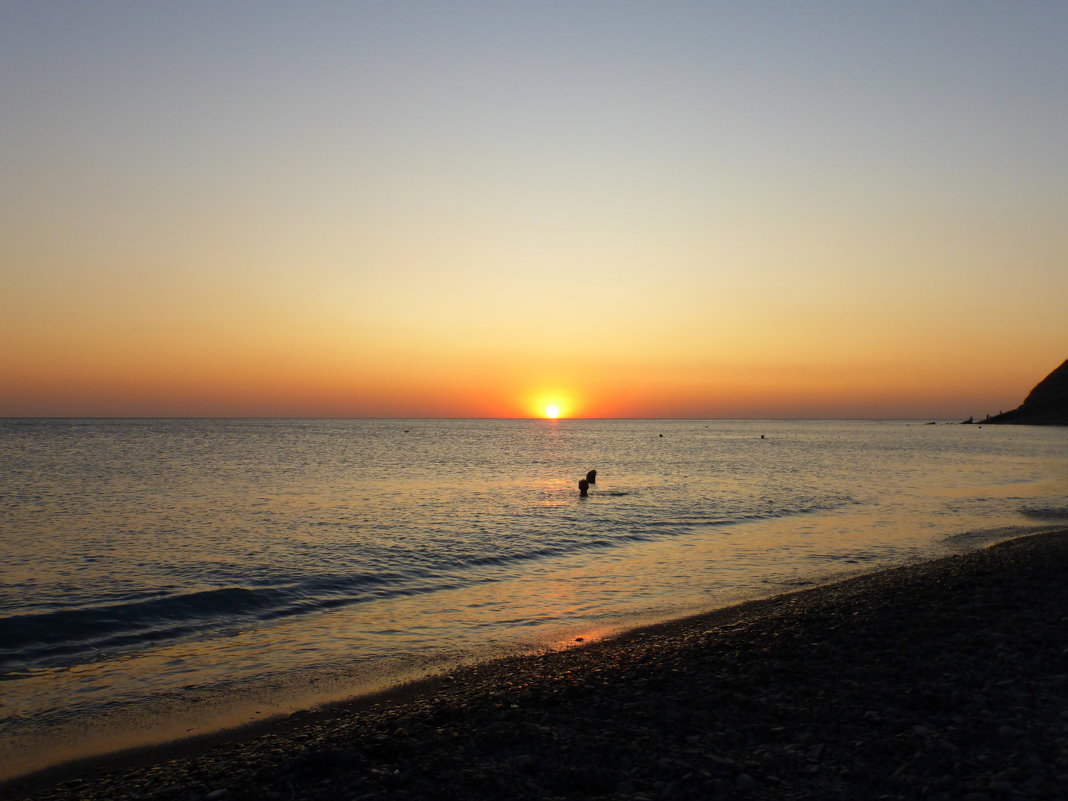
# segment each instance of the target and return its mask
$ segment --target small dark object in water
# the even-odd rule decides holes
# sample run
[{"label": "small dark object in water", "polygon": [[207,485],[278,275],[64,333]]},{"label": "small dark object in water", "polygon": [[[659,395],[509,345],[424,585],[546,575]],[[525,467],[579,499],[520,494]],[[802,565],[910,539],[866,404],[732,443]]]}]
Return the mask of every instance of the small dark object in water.
[{"label": "small dark object in water", "polygon": [[597,471],[595,469],[589,471],[586,475],[586,479],[589,484],[596,484]]},{"label": "small dark object in water", "polygon": [[660,436],[658,437],[661,437],[662,439],[663,435],[662,433],[658,435]]},{"label": "small dark object in water", "polygon": [[580,479],[578,483],[579,488],[580,492],[580,497],[588,497],[588,492],[589,482],[585,479]]},{"label": "small dark object in water", "polygon": [[760,438],[763,439],[765,439],[765,435],[763,433]]}]

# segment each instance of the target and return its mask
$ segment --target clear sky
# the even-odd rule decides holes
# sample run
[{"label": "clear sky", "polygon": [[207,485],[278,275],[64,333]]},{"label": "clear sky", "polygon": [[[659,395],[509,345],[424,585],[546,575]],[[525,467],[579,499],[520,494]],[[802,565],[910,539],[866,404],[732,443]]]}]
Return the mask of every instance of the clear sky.
[{"label": "clear sky", "polygon": [[7,0],[0,5],[0,415],[537,417],[552,402],[564,417],[964,417],[1011,408],[1068,353],[1068,3],[959,1],[695,2],[264,2]]}]

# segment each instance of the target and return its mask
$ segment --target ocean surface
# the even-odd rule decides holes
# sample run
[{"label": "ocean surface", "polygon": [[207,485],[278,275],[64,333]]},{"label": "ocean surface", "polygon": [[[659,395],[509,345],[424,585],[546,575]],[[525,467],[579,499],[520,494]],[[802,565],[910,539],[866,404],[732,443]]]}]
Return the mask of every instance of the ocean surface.
[{"label": "ocean surface", "polygon": [[[1061,428],[841,421],[240,420],[11,420],[0,420],[0,752],[1,778],[61,760],[266,718],[443,670],[456,662],[588,641],[635,625],[769,595],[854,573],[974,548],[1017,534],[1068,525],[1068,430]],[[579,498],[577,482],[592,468],[599,474],[588,498]]]}]

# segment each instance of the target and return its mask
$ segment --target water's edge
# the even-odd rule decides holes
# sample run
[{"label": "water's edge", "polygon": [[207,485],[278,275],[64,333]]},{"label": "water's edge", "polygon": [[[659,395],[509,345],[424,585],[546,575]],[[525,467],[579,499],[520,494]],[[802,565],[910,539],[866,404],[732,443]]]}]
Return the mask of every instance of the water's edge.
[{"label": "water's edge", "polygon": [[360,684],[290,699],[288,704],[263,717],[243,715],[237,723],[231,713],[180,732],[162,716],[129,728],[89,737],[81,726],[77,742],[51,753],[39,743],[28,742],[0,754],[0,789],[7,785],[20,794],[93,772],[111,771],[193,756],[218,746],[294,728],[379,704],[399,703],[432,693],[451,673],[494,661],[592,645],[600,641],[639,636],[697,619],[744,611],[758,614],[761,607],[798,594],[821,590],[856,579],[941,560],[1016,539],[1064,531],[1061,526],[1047,525],[972,532],[951,539],[956,545],[947,551],[875,567],[854,567],[797,580],[795,588],[781,587],[766,594],[733,598],[729,602],[708,608],[673,609],[671,613],[631,615],[596,626],[565,627],[554,632],[551,639],[535,644],[498,645],[436,655],[417,666],[399,663]]}]

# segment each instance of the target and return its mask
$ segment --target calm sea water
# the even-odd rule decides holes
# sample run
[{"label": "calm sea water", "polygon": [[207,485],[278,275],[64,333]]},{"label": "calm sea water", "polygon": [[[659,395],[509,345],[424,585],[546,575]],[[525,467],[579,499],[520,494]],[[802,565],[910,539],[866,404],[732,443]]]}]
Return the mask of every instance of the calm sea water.
[{"label": "calm sea water", "polygon": [[[291,710],[435,670],[454,660],[587,640],[641,622],[771,594],[848,573],[976,547],[1023,529],[1035,531],[1068,522],[1068,432],[1064,429],[850,421],[0,420],[0,759],[8,775],[87,753],[205,730]],[[599,481],[585,500],[578,497],[577,480],[597,468]]]}]

